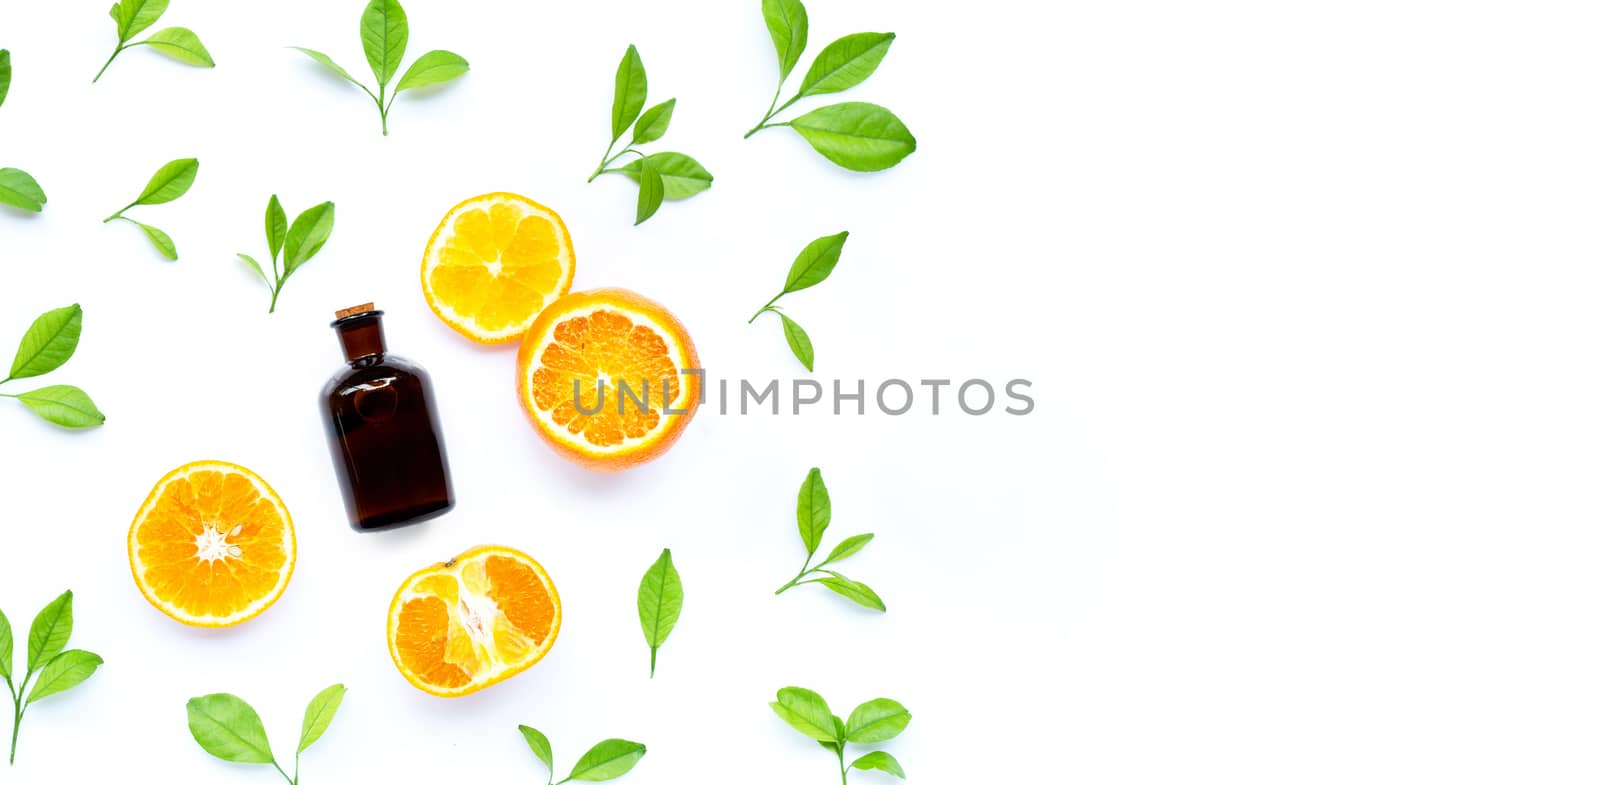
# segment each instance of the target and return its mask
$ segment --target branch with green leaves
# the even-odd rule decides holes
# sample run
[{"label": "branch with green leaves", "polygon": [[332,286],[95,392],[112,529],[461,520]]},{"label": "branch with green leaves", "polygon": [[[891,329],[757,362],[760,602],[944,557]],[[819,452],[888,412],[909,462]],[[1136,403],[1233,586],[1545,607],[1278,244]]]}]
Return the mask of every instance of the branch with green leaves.
[{"label": "branch with green leaves", "polygon": [[31,625],[28,638],[26,671],[20,674],[13,671],[13,632],[7,617],[0,611],[0,679],[4,680],[14,704],[9,763],[15,763],[20,726],[27,708],[41,699],[67,691],[87,680],[103,662],[102,658],[85,650],[65,650],[73,628],[72,594],[70,590],[56,598],[36,615]]},{"label": "branch with green leaves", "polygon": [[[7,167],[0,169],[0,203],[31,212],[40,212],[47,201],[46,195],[36,180],[30,174],[20,169]],[[0,49],[0,105],[3,105],[9,91],[12,79],[12,62],[9,50]]]},{"label": "branch with green leaves", "polygon": [[177,249],[172,239],[166,232],[124,215],[126,211],[134,207],[162,204],[178,199],[190,189],[198,173],[199,164],[197,159],[188,158],[171,161],[163,165],[150,179],[142,192],[135,200],[102,221],[108,223],[114,220],[121,220],[137,225],[163,257],[170,261],[176,261],[178,257]]},{"label": "branch with green leaves", "polygon": [[816,285],[827,279],[839,261],[843,246],[849,235],[848,230],[837,234],[818,238],[807,245],[794,260],[782,291],[773,297],[748,320],[748,325],[764,313],[773,312],[781,318],[785,338],[792,352],[808,371],[814,371],[814,349],[810,337],[802,327],[782,311],[776,303],[784,296]]},{"label": "branch with green leaves", "polygon": [[814,691],[797,687],[787,687],[778,691],[777,700],[769,704],[774,712],[790,726],[837,756],[841,785],[848,785],[848,773],[853,770],[877,770],[905,780],[904,770],[892,755],[881,750],[869,752],[846,765],[846,744],[870,745],[888,741],[903,732],[911,720],[911,713],[899,702],[885,698],[874,699],[857,706],[846,721],[832,714],[825,700]]},{"label": "branch with green leaves", "polygon": [[541,731],[526,725],[519,725],[518,729],[530,749],[548,770],[547,785],[562,785],[573,780],[588,782],[611,780],[628,773],[647,752],[645,745],[622,739],[608,739],[595,745],[581,757],[567,777],[558,782],[553,780],[553,751],[549,740]]},{"label": "branch with green leaves", "polygon": [[387,116],[400,92],[454,80],[469,71],[469,63],[460,56],[446,50],[434,50],[427,52],[414,61],[401,77],[391,94],[386,92],[404,56],[409,36],[409,28],[406,13],[398,0],[371,0],[363,12],[360,23],[363,51],[378,85],[375,93],[322,52],[302,47],[291,47],[305,54],[344,80],[362,89],[374,102],[380,114],[382,133],[387,136]]},{"label": "branch with green leaves", "polygon": [[656,669],[658,651],[674,628],[681,613],[684,597],[683,587],[678,572],[673,564],[670,549],[663,549],[659,557],[645,573],[640,582],[637,597],[637,608],[642,630],[650,650],[650,672],[652,679]]},{"label": "branch with green leaves", "polygon": [[[257,275],[266,286],[270,294],[269,313],[275,312],[276,303],[284,285],[291,275],[313,257],[329,239],[334,225],[334,204],[330,201],[319,204],[300,213],[290,225],[277,195],[273,193],[266,208],[265,225],[272,275],[268,276],[265,268],[250,255],[243,253],[237,254]],[[279,257],[281,251],[283,262],[280,272]]]},{"label": "branch with green leaves", "polygon": [[870,172],[891,168],[916,150],[916,139],[901,120],[884,106],[863,102],[847,102],[821,107],[788,121],[774,122],[775,116],[804,98],[841,92],[861,84],[876,71],[896,36],[892,33],[858,33],[845,36],[827,45],[816,57],[796,93],[785,103],[778,105],[786,81],[805,50],[808,34],[808,16],[801,0],[762,0],[763,15],[777,54],[780,80],[770,105],[760,122],[745,134],[745,139],[766,128],[789,127],[807,141],[815,150],[836,165],[853,171]]},{"label": "branch with green leaves", "polygon": [[[39,376],[57,369],[67,362],[75,352],[81,335],[83,313],[78,303],[49,311],[36,318],[21,340],[7,377],[0,379],[0,385],[20,379]],[[101,426],[106,419],[83,389],[70,385],[51,385],[26,392],[15,394],[0,392],[0,397],[16,399],[37,416],[58,426],[69,428],[87,428]]]},{"label": "branch with green leaves", "polygon": [[[588,179],[590,183],[602,174],[617,173],[634,180],[640,188],[636,206],[636,226],[653,216],[665,200],[687,199],[709,188],[714,178],[703,165],[688,155],[676,152],[643,153],[636,146],[660,140],[669,128],[677,101],[673,97],[646,110],[647,90],[646,72],[636,47],[629,45],[618,67],[615,77],[611,122],[612,137],[600,162]],[[621,151],[613,153],[615,146],[631,127],[634,134]],[[637,157],[618,167],[611,166],[623,157],[630,154]]]},{"label": "branch with green leaves", "polygon": [[125,50],[138,46],[148,46],[167,57],[192,66],[211,68],[215,66],[213,58],[193,31],[183,27],[169,27],[158,31],[142,41],[131,41],[132,37],[154,24],[167,9],[170,0],[122,0],[111,7],[110,16],[116,24],[118,39],[116,48],[92,81],[97,82],[117,57]]},{"label": "branch with green leaves", "polygon": [[834,547],[824,560],[813,567],[811,563],[821,543],[822,536],[831,522],[831,500],[819,468],[812,468],[803,482],[798,495],[796,515],[799,533],[807,552],[806,561],[798,574],[774,592],[777,596],[798,585],[819,584],[858,604],[881,612],[886,611],[886,606],[876,593],[865,584],[851,579],[828,567],[855,555],[874,539],[875,535],[871,533],[855,535],[847,538]]},{"label": "branch with green leaves", "polygon": [[271,765],[291,785],[299,785],[300,756],[325,733],[341,705],[346,689],[342,684],[335,684],[318,693],[310,702],[305,710],[299,743],[295,752],[292,776],[278,764],[271,750],[267,734],[259,715],[246,701],[232,694],[219,693],[193,698],[187,702],[188,727],[194,739],[208,753],[222,760],[238,763]]}]

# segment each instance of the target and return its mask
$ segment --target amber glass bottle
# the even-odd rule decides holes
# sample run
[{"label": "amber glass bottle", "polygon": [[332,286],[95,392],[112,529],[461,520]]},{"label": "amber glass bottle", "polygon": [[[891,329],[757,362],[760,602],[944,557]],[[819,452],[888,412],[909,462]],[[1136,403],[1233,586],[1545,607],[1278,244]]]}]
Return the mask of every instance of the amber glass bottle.
[{"label": "amber glass bottle", "polygon": [[446,453],[432,399],[433,393],[428,374],[413,362],[387,354],[381,322],[382,313],[370,303],[338,311],[331,325],[339,335],[348,365],[327,382],[322,395],[327,434],[351,526],[362,532],[386,530],[424,521],[447,512],[454,504]]}]

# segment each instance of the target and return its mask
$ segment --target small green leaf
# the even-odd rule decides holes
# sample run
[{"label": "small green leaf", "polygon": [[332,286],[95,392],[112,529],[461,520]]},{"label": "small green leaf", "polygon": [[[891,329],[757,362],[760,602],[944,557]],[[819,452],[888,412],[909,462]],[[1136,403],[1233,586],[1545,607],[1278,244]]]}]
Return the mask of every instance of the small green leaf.
[{"label": "small green leaf", "polygon": [[40,212],[47,201],[46,195],[35,179],[23,170],[8,167],[0,169],[0,202],[17,208],[34,212]]},{"label": "small green leaf", "polygon": [[634,126],[634,134],[628,146],[640,145],[658,140],[663,137],[669,126],[675,106],[676,99],[672,98],[648,109],[639,117],[638,121]]},{"label": "small green leaf", "polygon": [[172,160],[163,165],[151,178],[134,203],[140,205],[152,205],[170,202],[184,195],[192,185],[196,177],[199,166],[198,160],[194,158]]},{"label": "small green leaf", "polygon": [[[836,739],[840,740],[844,739],[845,733],[845,722],[836,715],[831,716]],[[819,745],[831,752],[837,753],[839,746],[844,742],[840,741],[818,741]]]},{"label": "small green leaf", "polygon": [[27,665],[29,673],[37,671],[64,649],[73,629],[72,592],[68,590],[53,600],[35,616],[30,627]]},{"label": "small green leaf", "polygon": [[836,732],[832,714],[823,698],[813,691],[796,687],[787,687],[778,691],[776,701],[769,704],[777,715],[797,731],[819,742],[837,742],[841,739]]},{"label": "small green leaf", "polygon": [[102,658],[92,653],[81,650],[66,650],[57,655],[48,662],[41,671],[26,699],[26,704],[31,704],[46,697],[71,689],[89,678],[103,662]]},{"label": "small green leaf", "polygon": [[194,66],[211,68],[215,66],[215,62],[196,34],[187,28],[179,27],[170,27],[157,32],[142,42],[152,47],[161,53],[180,62]]},{"label": "small green leaf", "polygon": [[874,751],[860,757],[851,764],[851,768],[863,770],[879,770],[904,780],[906,775],[899,763],[892,755],[883,751]]},{"label": "small green leaf", "polygon": [[262,266],[248,254],[238,253],[237,256],[246,263],[254,270],[262,281],[270,290],[273,286],[273,282],[269,279]]},{"label": "small green leaf", "polygon": [[113,19],[117,21],[118,27],[119,43],[125,43],[135,35],[151,26],[163,15],[169,4],[168,0],[123,0],[112,8]]},{"label": "small green leaf", "polygon": [[361,19],[361,36],[364,52],[372,71],[380,85],[387,85],[399,66],[406,48],[409,30],[406,15],[398,0],[371,0],[363,12]]},{"label": "small green leaf", "polygon": [[806,47],[808,34],[808,19],[805,7],[799,0],[763,0],[762,5],[764,19],[777,54],[781,83],[792,71]]},{"label": "small green leaf", "polygon": [[301,47],[290,47],[303,53],[348,82],[360,86],[360,83],[343,68],[336,63],[327,55],[319,51]]},{"label": "small green leaf", "polygon": [[347,689],[341,684],[335,684],[318,693],[310,702],[305,711],[298,751],[303,752],[318,740],[324,733],[339,709]]},{"label": "small green leaf", "polygon": [[779,312],[785,337],[789,347],[794,355],[808,371],[814,371],[814,351],[810,338],[801,326],[786,315]]},{"label": "small green leaf", "polygon": [[82,323],[82,309],[77,303],[69,306],[48,311],[36,318],[20,341],[8,378],[15,379],[34,377],[53,371],[69,360],[74,353],[80,340]]},{"label": "small green leaf", "polygon": [[659,557],[645,573],[639,585],[637,596],[637,608],[641,625],[647,643],[651,651],[651,677],[654,673],[657,653],[675,626],[681,613],[684,597],[683,588],[679,574],[672,562],[670,549],[664,549]]},{"label": "small green leaf", "polygon": [[101,426],[106,418],[96,407],[88,395],[78,388],[70,385],[53,385],[23,393],[17,396],[18,400],[36,415],[56,425],[69,428],[85,428]]},{"label": "small green leaf", "polygon": [[875,535],[871,533],[852,536],[839,543],[830,553],[822,564],[824,565],[844,560],[857,553],[873,540]]},{"label": "small green leaf", "polygon": [[443,50],[434,50],[426,53],[417,59],[407,70],[396,87],[395,92],[451,81],[468,72],[469,64],[465,59],[451,52]]},{"label": "small green leaf", "polygon": [[858,744],[874,744],[889,740],[900,734],[908,725],[912,716],[900,702],[885,698],[878,698],[861,704],[853,710],[846,724],[845,740]]},{"label": "small green leaf", "polygon": [[821,539],[831,520],[831,500],[819,468],[811,468],[799,490],[797,506],[797,521],[800,535],[809,555],[814,554],[818,547]]},{"label": "small green leaf", "polygon": [[268,240],[271,259],[275,261],[283,248],[287,231],[287,221],[286,214],[276,194],[270,197],[266,210],[264,221],[266,235]]},{"label": "small green leaf", "polygon": [[788,274],[783,292],[787,294],[806,289],[824,281],[831,273],[839,261],[843,247],[849,235],[848,230],[837,234],[818,238],[807,245],[795,259]]},{"label": "small green leaf", "polygon": [[0,612],[0,679],[10,683],[12,678],[13,650],[13,632],[9,621],[3,612]]},{"label": "small green leaf", "polygon": [[638,200],[637,201],[635,225],[639,225],[654,215],[661,205],[664,195],[664,183],[662,177],[654,168],[652,163],[645,159],[641,159]]},{"label": "small green leaf", "polygon": [[582,756],[567,779],[585,781],[602,781],[616,778],[630,771],[647,752],[645,745],[621,739],[608,739],[597,744]]},{"label": "small green leaf", "polygon": [[292,273],[316,254],[330,237],[334,224],[334,203],[325,202],[306,210],[296,217],[288,232],[285,246],[283,279],[287,280]]},{"label": "small green leaf", "polygon": [[886,611],[886,606],[876,593],[865,584],[848,578],[832,571],[824,571],[829,573],[830,577],[820,579],[820,583],[836,593],[849,599],[863,606],[882,612]]},{"label": "small green leaf", "polygon": [[142,230],[149,240],[163,256],[170,261],[176,261],[178,257],[177,250],[173,241],[167,233],[155,227],[130,219],[126,219],[138,226]]},{"label": "small green leaf", "polygon": [[789,126],[802,136],[815,150],[834,163],[849,170],[864,172],[878,171],[892,167],[916,150],[916,141],[907,127],[889,110],[878,105],[862,102],[847,102],[818,108],[789,122]]},{"label": "small green leaf", "polygon": [[0,105],[3,105],[5,99],[8,93],[12,78],[12,65],[10,51],[5,49],[0,49]]},{"label": "small green leaf", "polygon": [[881,62],[895,38],[894,33],[858,33],[845,36],[831,43],[819,53],[803,79],[797,98],[839,92],[858,85],[870,76]]},{"label": "small green leaf", "polygon": [[644,66],[636,48],[630,44],[618,66],[615,77],[614,95],[612,111],[612,121],[613,143],[619,138],[639,116],[647,97],[647,80]]},{"label": "small green leaf", "polygon": [[[664,187],[664,199],[669,200],[686,199],[707,189],[712,185],[713,177],[699,162],[687,155],[675,152],[659,152],[646,157],[661,176]],[[621,169],[622,173],[637,182],[640,178],[641,159],[634,159]]]},{"label": "small green leaf", "polygon": [[518,728],[525,741],[530,749],[549,771],[553,773],[553,754],[549,740],[541,731],[526,725],[519,725]]},{"label": "small green leaf", "polygon": [[187,703],[188,726],[193,737],[204,750],[215,757],[235,763],[272,764],[274,760],[266,732],[259,716],[248,703],[232,694],[218,693],[190,699]]}]

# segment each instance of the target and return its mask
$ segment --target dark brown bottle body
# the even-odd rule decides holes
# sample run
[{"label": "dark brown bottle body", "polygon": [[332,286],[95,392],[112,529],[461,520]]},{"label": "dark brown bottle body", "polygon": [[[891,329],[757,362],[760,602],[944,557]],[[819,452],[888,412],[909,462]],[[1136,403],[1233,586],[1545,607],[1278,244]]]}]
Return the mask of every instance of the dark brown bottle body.
[{"label": "dark brown bottle body", "polygon": [[323,391],[326,431],[350,522],[357,531],[381,531],[418,523],[448,512],[454,504],[447,459],[428,374],[417,364],[387,353],[382,334],[381,311],[349,309],[354,312],[333,322],[345,350],[348,366],[330,380]]}]

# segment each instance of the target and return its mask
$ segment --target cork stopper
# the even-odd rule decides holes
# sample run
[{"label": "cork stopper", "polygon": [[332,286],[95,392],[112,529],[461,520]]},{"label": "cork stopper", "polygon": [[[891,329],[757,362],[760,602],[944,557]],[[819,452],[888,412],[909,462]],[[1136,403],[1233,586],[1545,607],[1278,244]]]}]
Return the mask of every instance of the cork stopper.
[{"label": "cork stopper", "polygon": [[371,312],[375,310],[375,304],[371,302],[338,310],[335,315],[335,319],[343,319],[358,314]]}]

